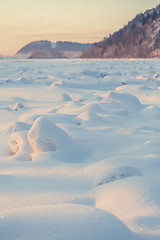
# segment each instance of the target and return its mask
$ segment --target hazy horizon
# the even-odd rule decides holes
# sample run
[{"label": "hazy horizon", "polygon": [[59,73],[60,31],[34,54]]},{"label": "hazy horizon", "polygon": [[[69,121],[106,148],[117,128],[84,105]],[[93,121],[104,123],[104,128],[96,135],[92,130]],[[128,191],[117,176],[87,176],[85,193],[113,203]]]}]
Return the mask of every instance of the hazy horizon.
[{"label": "hazy horizon", "polygon": [[75,41],[85,43],[89,42],[90,43],[96,42],[102,40],[105,36],[118,30],[134,18],[137,14],[145,11],[148,9],[155,7],[159,4],[159,0],[140,0],[142,1],[135,0],[134,2],[125,0],[99,0],[101,1],[93,0],[83,0],[79,1],[73,0],[69,0],[66,2],[63,0],[56,1],[48,0],[30,0],[26,1],[14,0],[14,2],[10,0],[1,0],[0,5],[1,20],[0,27],[1,32],[0,45],[0,55],[13,55],[23,46],[32,41],[44,40],[57,41]]}]

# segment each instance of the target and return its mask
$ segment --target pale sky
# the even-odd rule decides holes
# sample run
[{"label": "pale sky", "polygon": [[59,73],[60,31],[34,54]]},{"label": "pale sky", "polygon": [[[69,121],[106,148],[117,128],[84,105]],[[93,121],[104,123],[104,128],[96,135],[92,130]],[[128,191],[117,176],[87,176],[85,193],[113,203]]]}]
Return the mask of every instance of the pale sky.
[{"label": "pale sky", "polygon": [[60,40],[65,41],[94,42],[102,40],[105,36],[118,30],[126,24],[139,13],[143,12],[148,9],[155,7],[160,4],[160,0],[0,0],[0,54],[14,54],[22,47],[31,41],[42,40],[47,40],[56,41]]}]

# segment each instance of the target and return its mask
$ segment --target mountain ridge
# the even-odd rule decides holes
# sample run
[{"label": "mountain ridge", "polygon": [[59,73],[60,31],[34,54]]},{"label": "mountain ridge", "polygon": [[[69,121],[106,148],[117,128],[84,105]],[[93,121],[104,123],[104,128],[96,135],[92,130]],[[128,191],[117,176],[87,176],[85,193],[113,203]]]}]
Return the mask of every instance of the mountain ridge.
[{"label": "mountain ridge", "polygon": [[23,47],[19,50],[17,51],[16,56],[18,57],[37,58],[62,58],[79,57],[83,51],[90,47],[93,44],[87,43],[82,43],[67,41],[61,41],[53,42],[46,40],[43,40],[39,41],[35,41],[31,42]]},{"label": "mountain ridge", "polygon": [[82,53],[81,58],[145,58],[160,57],[160,4],[155,8],[153,8],[137,15],[137,16],[126,25],[118,31],[117,31],[105,38],[101,41],[94,44],[88,49]]}]

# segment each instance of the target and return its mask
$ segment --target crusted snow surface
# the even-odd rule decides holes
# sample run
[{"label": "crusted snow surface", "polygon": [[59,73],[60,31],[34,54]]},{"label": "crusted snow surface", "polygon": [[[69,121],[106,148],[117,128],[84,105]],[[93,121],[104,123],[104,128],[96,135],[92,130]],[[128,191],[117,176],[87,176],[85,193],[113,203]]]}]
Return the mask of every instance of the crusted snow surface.
[{"label": "crusted snow surface", "polygon": [[160,143],[160,60],[36,60],[7,60],[0,60],[0,87],[1,91],[0,100],[0,238],[11,240],[41,240],[45,239],[64,240],[85,240],[104,240],[160,240],[160,232]]}]

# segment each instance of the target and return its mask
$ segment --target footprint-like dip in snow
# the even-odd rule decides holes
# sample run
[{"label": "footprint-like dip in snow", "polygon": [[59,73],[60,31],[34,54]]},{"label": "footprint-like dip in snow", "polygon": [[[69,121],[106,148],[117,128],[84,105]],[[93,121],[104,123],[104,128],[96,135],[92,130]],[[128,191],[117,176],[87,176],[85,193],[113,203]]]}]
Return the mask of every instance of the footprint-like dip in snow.
[{"label": "footprint-like dip in snow", "polygon": [[31,145],[34,152],[46,152],[50,151],[55,152],[57,158],[62,159],[60,160],[65,161],[74,162],[81,161],[85,158],[88,151],[86,147],[79,143],[78,143],[67,134],[64,130],[53,123],[52,123],[47,119],[43,117],[39,117],[34,123],[28,134],[28,138],[30,145]]},{"label": "footprint-like dip in snow", "polygon": [[129,229],[117,218],[113,215],[107,212],[92,207],[80,205],[73,204],[54,204],[56,205],[34,207],[19,209],[8,211],[1,212],[1,222],[0,227],[1,239],[18,240],[18,239],[25,240],[23,239],[34,240],[36,239],[41,240],[95,240],[121,240],[119,239],[128,240],[133,240],[135,239],[133,235]]},{"label": "footprint-like dip in snow", "polygon": [[133,176],[142,176],[142,173],[136,168],[129,166],[119,166],[121,167],[116,167],[105,171],[100,178],[99,183],[98,181],[98,185],[101,185],[115,181],[125,178]]}]

